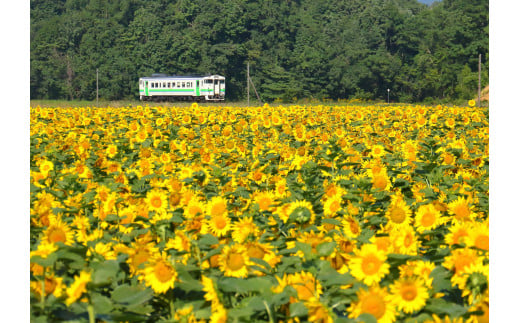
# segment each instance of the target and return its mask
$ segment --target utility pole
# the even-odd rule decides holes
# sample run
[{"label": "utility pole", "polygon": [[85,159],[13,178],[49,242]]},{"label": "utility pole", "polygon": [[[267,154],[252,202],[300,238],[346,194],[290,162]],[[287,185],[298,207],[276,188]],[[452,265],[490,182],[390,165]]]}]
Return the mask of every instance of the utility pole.
[{"label": "utility pole", "polygon": [[249,61],[247,64],[247,98],[248,108],[250,105],[250,86],[249,84],[250,80],[249,69]]},{"label": "utility pole", "polygon": [[479,76],[478,89],[478,107],[482,106],[481,105],[481,71],[481,54],[479,54],[479,59],[478,72]]},{"label": "utility pole", "polygon": [[96,69],[96,107],[100,108],[99,107],[99,103],[98,88],[98,69]]}]

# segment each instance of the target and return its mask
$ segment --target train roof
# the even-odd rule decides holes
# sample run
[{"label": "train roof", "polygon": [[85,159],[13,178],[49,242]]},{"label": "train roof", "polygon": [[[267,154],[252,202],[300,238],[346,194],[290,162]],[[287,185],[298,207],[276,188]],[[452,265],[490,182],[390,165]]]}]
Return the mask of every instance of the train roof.
[{"label": "train roof", "polygon": [[153,76],[143,77],[139,78],[142,79],[186,79],[205,78],[209,77],[226,78],[220,75],[176,75],[156,74],[151,75]]}]

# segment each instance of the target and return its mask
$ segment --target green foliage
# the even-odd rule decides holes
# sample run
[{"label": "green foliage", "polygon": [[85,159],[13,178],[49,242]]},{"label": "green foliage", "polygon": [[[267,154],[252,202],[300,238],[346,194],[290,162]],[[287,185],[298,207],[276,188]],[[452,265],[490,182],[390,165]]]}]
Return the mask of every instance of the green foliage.
[{"label": "green foliage", "polygon": [[465,100],[476,97],[477,87],[478,55],[482,54],[482,86],[488,83],[489,35],[488,2],[483,0],[469,2],[461,0],[441,1],[429,7],[415,1],[397,0],[316,1],[260,2],[233,0],[225,2],[194,0],[161,1],[121,0],[107,2],[71,0],[58,2],[31,0],[31,20],[30,93],[32,99],[94,99],[96,95],[96,69],[99,69],[99,96],[105,100],[137,99],[137,79],[155,72],[177,74],[202,73],[218,73],[227,77],[227,98],[233,100],[245,99],[246,93],[246,63],[250,63],[252,77],[262,101],[294,102],[299,99],[335,99],[354,98],[386,101],[389,88],[391,101]]}]

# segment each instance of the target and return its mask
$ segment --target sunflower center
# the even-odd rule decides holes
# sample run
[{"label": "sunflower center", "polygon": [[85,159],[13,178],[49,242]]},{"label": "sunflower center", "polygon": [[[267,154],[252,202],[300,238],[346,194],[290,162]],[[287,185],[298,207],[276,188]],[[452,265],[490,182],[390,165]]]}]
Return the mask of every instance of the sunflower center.
[{"label": "sunflower center", "polygon": [[168,281],[173,277],[173,273],[171,267],[167,265],[162,262],[158,262],[155,266],[154,268],[154,272],[156,277],[159,281],[163,283]]},{"label": "sunflower center", "polygon": [[255,172],[253,176],[253,178],[256,182],[257,181],[261,180],[262,176],[262,173],[258,172]]},{"label": "sunflower center", "polygon": [[415,299],[417,295],[417,290],[415,286],[413,284],[407,283],[402,287],[401,294],[402,298],[407,301],[411,301]]},{"label": "sunflower center", "polygon": [[390,214],[390,218],[392,221],[393,222],[399,224],[405,221],[406,217],[406,214],[402,207],[393,207],[391,212]]},{"label": "sunflower center", "polygon": [[257,246],[253,246],[249,248],[248,253],[249,257],[261,259],[264,257],[265,253],[262,248],[261,248]]},{"label": "sunflower center", "polygon": [[362,268],[363,272],[367,275],[372,275],[377,273],[381,265],[381,261],[374,255],[368,255],[367,257],[363,258],[362,264]]},{"label": "sunflower center", "polygon": [[330,207],[330,211],[333,213],[335,213],[340,209],[340,205],[339,201],[335,200],[331,203]]},{"label": "sunflower center", "polygon": [[455,217],[460,220],[462,220],[468,218],[470,214],[469,208],[464,204],[460,204],[462,205],[459,205],[454,209]]},{"label": "sunflower center", "polygon": [[244,259],[242,255],[233,253],[229,255],[227,263],[229,268],[234,271],[236,271],[242,268],[245,264],[245,263]]},{"label": "sunflower center", "polygon": [[313,294],[314,288],[314,282],[312,281],[307,281],[305,282],[294,286],[297,291],[299,299],[306,300],[312,297],[314,293]]},{"label": "sunflower center", "polygon": [[266,197],[267,198],[264,198],[260,199],[258,203],[261,210],[268,210],[270,206],[272,203],[271,199]]},{"label": "sunflower center", "polygon": [[386,306],[384,300],[381,296],[372,294],[367,296],[363,299],[362,308],[362,313],[368,313],[373,315],[376,319],[380,319],[385,314]]},{"label": "sunflower center", "polygon": [[226,207],[225,203],[220,202],[215,204],[211,207],[211,215],[217,216],[221,216],[225,213],[226,209]]},{"label": "sunflower center", "polygon": [[202,209],[198,206],[194,205],[189,208],[189,212],[188,213],[192,216],[194,216],[198,214],[198,213],[202,213]]},{"label": "sunflower center", "polygon": [[421,222],[422,226],[427,227],[429,227],[433,225],[435,221],[435,216],[432,212],[428,212],[428,210],[423,216],[421,220]]},{"label": "sunflower center", "polygon": [[61,242],[65,243],[66,241],[66,234],[62,229],[58,228],[52,228],[48,236],[48,240],[52,243]]},{"label": "sunflower center", "polygon": [[214,222],[217,229],[221,230],[226,227],[227,223],[226,219],[222,216],[218,216],[214,218]]},{"label": "sunflower center", "polygon": [[413,237],[410,233],[406,234],[404,239],[403,244],[406,247],[408,247],[412,245],[413,241]]},{"label": "sunflower center", "polygon": [[47,277],[45,279],[44,285],[45,295],[47,295],[53,292],[54,292],[55,289],[57,285],[55,280],[51,278]]},{"label": "sunflower center", "polygon": [[159,196],[155,196],[151,198],[151,205],[156,208],[157,208],[161,207],[162,203],[162,201],[160,197]]},{"label": "sunflower center", "polygon": [[475,240],[475,246],[480,249],[487,250],[489,250],[489,237],[488,235],[484,235],[480,234],[482,235],[478,235]]},{"label": "sunflower center", "polygon": [[382,176],[376,176],[374,179],[374,186],[375,188],[383,190],[387,185],[387,180]]},{"label": "sunflower center", "polygon": [[136,268],[143,263],[147,261],[149,257],[149,253],[145,250],[140,250],[138,251],[137,251],[132,260],[132,263],[135,268]]}]

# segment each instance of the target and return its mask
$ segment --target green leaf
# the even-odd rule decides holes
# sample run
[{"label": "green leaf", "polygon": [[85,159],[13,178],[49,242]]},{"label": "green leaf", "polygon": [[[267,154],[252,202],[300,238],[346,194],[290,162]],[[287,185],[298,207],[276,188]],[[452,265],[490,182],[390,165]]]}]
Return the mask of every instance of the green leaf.
[{"label": "green leaf", "polygon": [[202,283],[192,277],[187,270],[180,265],[179,264],[176,268],[178,275],[179,282],[176,283],[176,287],[180,288],[188,292],[191,291],[202,291],[203,287]]},{"label": "green leaf", "polygon": [[126,305],[131,306],[142,304],[152,299],[154,295],[153,291],[149,288],[143,289],[139,286],[121,285],[116,287],[112,293],[111,296],[114,301],[118,303]]},{"label": "green leaf", "polygon": [[213,245],[217,245],[219,242],[219,240],[214,236],[210,234],[205,234],[204,236],[203,234],[199,240],[199,246],[202,248],[207,248]]},{"label": "green leaf", "polygon": [[368,313],[364,313],[360,315],[359,315],[355,322],[366,323],[377,323],[377,319],[372,315]]},{"label": "green leaf", "polygon": [[299,317],[304,316],[308,314],[308,310],[304,304],[300,302],[296,302],[291,304],[290,303],[289,309],[290,313],[290,317]]},{"label": "green leaf", "polygon": [[232,277],[224,277],[219,280],[217,284],[220,289],[225,292],[247,293],[248,292],[268,292],[271,287],[274,283],[267,277],[255,277],[247,279],[243,279]]},{"label": "green leaf", "polygon": [[295,243],[295,247],[299,250],[303,252],[305,258],[308,259],[312,258],[312,249],[311,245],[297,241]]},{"label": "green leaf", "polygon": [[428,299],[425,309],[432,313],[440,314],[447,314],[453,318],[459,317],[466,313],[467,309],[460,305],[450,302],[445,301],[447,300],[441,299]]},{"label": "green leaf", "polygon": [[107,260],[103,262],[94,267],[94,272],[92,278],[92,283],[96,285],[103,285],[111,283],[114,280],[120,269],[119,264],[116,260]]},{"label": "green leaf", "polygon": [[441,266],[437,266],[437,267],[433,269],[429,276],[433,278],[432,288],[433,286],[433,291],[436,293],[442,292],[444,290],[451,290],[452,286],[450,280],[450,272],[445,268]]},{"label": "green leaf", "polygon": [[334,250],[336,246],[336,242],[334,241],[330,241],[332,242],[325,242],[317,245],[316,248],[317,251],[319,256],[329,256]]},{"label": "green leaf", "polygon": [[44,267],[52,267],[58,258],[58,256],[55,252],[48,255],[47,258],[44,258],[40,256],[32,256],[30,259],[31,262],[38,264]]},{"label": "green leaf", "polygon": [[96,314],[107,314],[111,312],[113,308],[111,300],[109,298],[98,293],[91,293],[91,300]]}]

